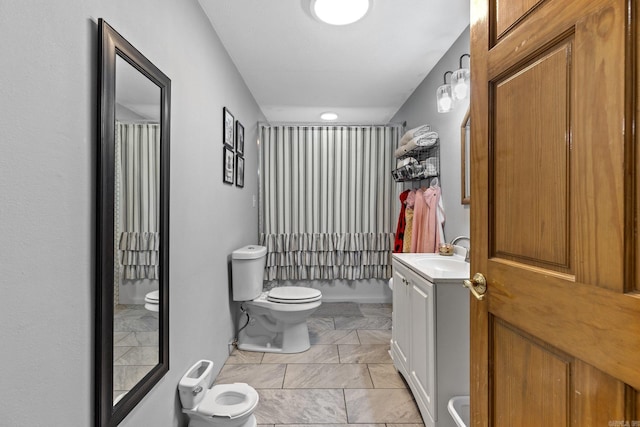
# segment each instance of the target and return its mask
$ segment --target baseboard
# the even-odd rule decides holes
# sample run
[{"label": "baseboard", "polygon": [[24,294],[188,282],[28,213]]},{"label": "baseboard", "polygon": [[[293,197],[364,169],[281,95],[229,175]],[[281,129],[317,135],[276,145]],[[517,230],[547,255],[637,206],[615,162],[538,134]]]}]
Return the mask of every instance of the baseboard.
[{"label": "baseboard", "polygon": [[366,303],[391,303],[392,301],[391,296],[387,297],[375,297],[353,296],[341,296],[337,295],[333,296],[328,296],[323,294],[322,301],[327,303],[336,302],[343,302]]},{"label": "baseboard", "polygon": [[370,279],[368,280],[336,280],[314,281],[294,281],[272,282],[270,286],[305,286],[317,289],[322,292],[322,300],[325,302],[344,302],[367,303],[392,303],[392,293],[387,280]]}]

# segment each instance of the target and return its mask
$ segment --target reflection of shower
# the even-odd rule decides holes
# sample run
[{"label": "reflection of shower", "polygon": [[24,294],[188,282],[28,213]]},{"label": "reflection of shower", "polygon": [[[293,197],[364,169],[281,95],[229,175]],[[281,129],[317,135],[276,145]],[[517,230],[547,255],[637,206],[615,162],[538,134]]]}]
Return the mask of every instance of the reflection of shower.
[{"label": "reflection of shower", "polygon": [[123,123],[119,121],[116,125],[116,162],[115,219],[116,253],[115,273],[116,304],[143,304],[145,294],[158,288],[159,236],[159,209],[160,129],[158,124]]}]

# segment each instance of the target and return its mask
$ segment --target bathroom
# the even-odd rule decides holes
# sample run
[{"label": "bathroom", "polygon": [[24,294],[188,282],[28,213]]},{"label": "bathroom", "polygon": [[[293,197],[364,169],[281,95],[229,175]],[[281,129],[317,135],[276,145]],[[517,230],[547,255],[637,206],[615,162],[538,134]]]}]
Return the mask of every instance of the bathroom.
[{"label": "bathroom", "polygon": [[[235,335],[237,313],[229,288],[229,257],[234,249],[256,242],[259,231],[254,196],[259,195],[258,180],[247,173],[258,169],[257,147],[248,143],[257,140],[258,123],[266,120],[197,0],[123,1],[86,0],[18,2],[0,1],[0,28],[4,49],[5,67],[0,68],[0,107],[3,115],[0,163],[0,234],[4,243],[0,251],[3,284],[0,305],[3,347],[0,374],[4,384],[0,408],[4,418],[0,424],[10,426],[94,426],[95,350],[96,333],[95,306],[96,187],[98,70],[98,18],[104,18],[171,78],[171,189],[170,320],[170,369],[119,425],[124,426],[186,426],[177,395],[177,381],[198,358],[211,359],[218,370],[229,357],[228,341]],[[418,126],[428,117],[444,142],[441,152],[442,162],[456,167],[442,169],[441,177],[447,222],[446,236],[470,235],[470,207],[460,204],[460,126],[467,109],[439,115],[435,111],[435,89],[441,84],[444,72],[456,66],[461,54],[469,53],[470,29],[465,27],[440,61],[392,120]],[[245,126],[245,181],[243,189],[221,182],[221,107],[227,106]],[[624,236],[624,228],[609,235]],[[390,297],[381,284],[380,295]],[[640,384],[629,381],[637,390]]]},{"label": "bathroom", "polygon": [[[3,153],[3,240],[9,243],[2,252],[4,282],[10,284],[2,295],[3,336],[8,352],[3,352],[2,379],[12,390],[3,392],[4,425],[47,425],[49,419],[64,420],[63,425],[92,425],[94,410],[94,282],[95,175],[96,91],[97,19],[103,17],[172,79],[171,140],[171,249],[170,370],[120,425],[172,425],[183,418],[176,397],[176,383],[197,358],[212,359],[219,370],[228,356],[228,340],[235,335],[234,309],[228,286],[228,258],[232,250],[255,241],[258,234],[257,210],[251,198],[258,193],[258,179],[246,177],[244,189],[222,184],[219,171],[208,164],[220,157],[218,116],[224,103],[244,124],[247,144],[245,171],[257,171],[257,149],[248,143],[257,139],[257,123],[265,120],[197,1],[132,2],[77,1],[54,5],[45,2],[25,4],[3,2],[0,8],[1,33],[11,51],[5,53],[17,67],[3,67],[1,80],[12,85],[3,85],[2,110],[11,127],[5,129]],[[443,162],[451,162],[455,167],[443,169],[442,183],[451,182],[444,193],[447,206],[447,235],[468,234],[468,207],[459,203],[459,126],[467,108],[443,115],[429,114],[432,125],[440,130],[442,139],[453,142],[442,149]],[[462,34],[422,86],[393,120],[416,126],[424,122],[423,109],[436,110],[432,96],[444,70],[468,52],[469,32],[463,28]],[[374,296],[360,285],[344,289],[350,299],[369,298],[369,302],[391,302],[386,282],[378,285]],[[42,399],[41,411],[33,411],[9,396],[23,392],[35,381],[38,385],[32,396]],[[192,313],[198,313],[206,327],[191,327]],[[126,283],[121,292],[129,296]],[[140,300],[144,293],[130,297]]]}]

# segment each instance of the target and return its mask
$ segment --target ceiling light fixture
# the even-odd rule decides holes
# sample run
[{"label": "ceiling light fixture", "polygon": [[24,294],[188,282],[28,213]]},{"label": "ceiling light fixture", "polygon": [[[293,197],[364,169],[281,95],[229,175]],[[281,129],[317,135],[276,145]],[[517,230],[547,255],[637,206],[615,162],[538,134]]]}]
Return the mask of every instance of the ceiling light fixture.
[{"label": "ceiling light fixture", "polygon": [[371,0],[311,0],[311,12],[316,18],[326,23],[333,25],[345,25],[353,23],[363,18],[369,9]]},{"label": "ceiling light fixture", "polygon": [[444,73],[444,85],[439,86],[437,90],[437,112],[442,113],[450,112],[453,108],[453,102],[452,85],[446,83],[447,74],[454,74],[451,70]]},{"label": "ceiling light fixture", "polygon": [[325,121],[333,121],[337,119],[338,117],[338,115],[336,113],[332,112],[325,112],[320,115],[320,118]]}]

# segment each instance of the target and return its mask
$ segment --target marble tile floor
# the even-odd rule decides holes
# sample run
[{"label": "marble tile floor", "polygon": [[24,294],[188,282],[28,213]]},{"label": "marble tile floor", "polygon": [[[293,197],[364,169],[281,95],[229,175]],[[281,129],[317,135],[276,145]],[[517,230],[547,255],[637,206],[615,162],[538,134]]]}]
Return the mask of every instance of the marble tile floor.
[{"label": "marble tile floor", "polygon": [[129,390],[142,379],[159,360],[158,348],[159,336],[159,326],[158,313],[151,312],[145,309],[143,305],[118,305],[114,311],[114,399]]},{"label": "marble tile floor", "polygon": [[416,404],[404,381],[394,368],[388,352],[391,335],[391,304],[323,303],[308,321],[311,347],[307,352],[296,354],[283,354],[248,352],[236,349],[228,359],[216,379],[216,384],[243,382],[251,384],[259,392],[260,402],[255,413],[259,427],[346,427],[352,425],[362,427],[420,427],[424,425]]}]

